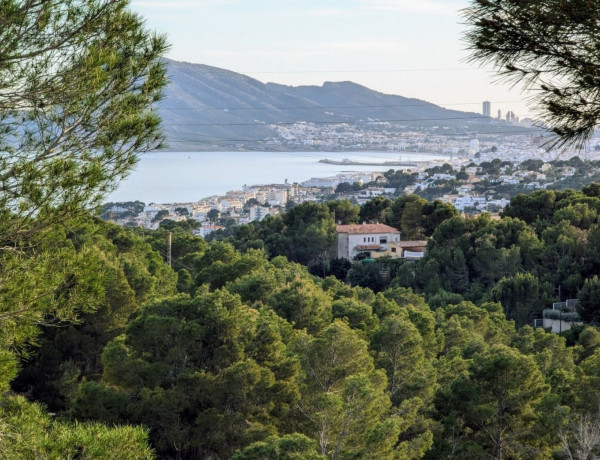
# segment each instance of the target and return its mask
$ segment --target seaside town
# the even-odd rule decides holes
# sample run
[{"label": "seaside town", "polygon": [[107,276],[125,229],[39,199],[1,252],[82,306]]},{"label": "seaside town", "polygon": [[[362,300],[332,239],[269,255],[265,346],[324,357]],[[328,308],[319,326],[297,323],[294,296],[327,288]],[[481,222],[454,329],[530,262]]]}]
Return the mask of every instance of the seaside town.
[{"label": "seaside town", "polygon": [[[440,152],[447,154],[465,153],[465,141],[469,144],[472,139],[472,132],[480,128],[481,119],[475,115],[471,119],[467,116],[458,123],[451,124],[440,119],[440,124],[428,126],[415,122],[410,126],[401,122],[393,122],[367,118],[359,123],[317,123],[306,121],[280,125],[276,124],[268,125],[277,134],[264,143],[265,148],[290,149],[313,149],[323,151],[349,151],[378,149],[383,151]],[[490,134],[477,135],[486,142],[496,142],[506,134],[530,133],[535,137],[544,132],[534,127],[534,121],[529,117],[520,118],[510,109],[504,116],[499,110],[496,117],[492,118],[491,109],[485,101],[482,114],[488,122],[486,129]],[[242,143],[238,143],[235,147],[242,148],[247,147]],[[537,137],[536,142],[540,142],[542,138]]]},{"label": "seaside town", "polygon": [[[183,221],[191,219],[201,224],[194,232],[203,237],[226,226],[259,221],[270,215],[277,215],[291,206],[309,201],[321,202],[333,199],[345,199],[360,205],[378,196],[393,198],[403,194],[418,194],[430,200],[437,199],[454,205],[459,212],[470,215],[486,212],[496,215],[509,203],[511,196],[542,188],[567,188],[572,181],[591,182],[599,173],[599,168],[593,164],[600,158],[600,139],[594,139],[586,152],[570,152],[547,150],[544,146],[548,139],[531,133],[524,135],[491,134],[479,139],[465,137],[435,135],[414,132],[405,134],[404,142],[391,144],[382,137],[379,148],[383,151],[398,152],[402,160],[402,152],[436,153],[445,155],[445,158],[396,167],[383,164],[380,172],[349,172],[329,177],[314,177],[298,183],[265,184],[244,186],[239,190],[226,191],[223,195],[210,196],[194,202],[166,203],[107,203],[103,210],[103,217],[121,225],[151,228],[157,228],[163,220]],[[303,137],[297,127],[293,131],[296,138]]]}]

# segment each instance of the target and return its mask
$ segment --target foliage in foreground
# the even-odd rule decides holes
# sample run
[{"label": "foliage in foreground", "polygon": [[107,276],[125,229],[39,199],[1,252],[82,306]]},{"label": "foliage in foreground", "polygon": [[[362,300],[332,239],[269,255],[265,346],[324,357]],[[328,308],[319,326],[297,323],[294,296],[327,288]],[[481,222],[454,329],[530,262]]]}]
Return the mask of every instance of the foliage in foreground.
[{"label": "foliage in foreground", "polygon": [[[3,458],[150,458],[145,430],[125,427],[110,428],[96,424],[77,425],[50,421],[38,406],[8,395],[7,389],[35,345],[40,343],[40,326],[48,329],[77,323],[82,341],[72,340],[72,362],[63,359],[68,351],[55,358],[63,378],[63,400],[56,403],[63,408],[76,384],[76,372],[83,366],[87,375],[97,372],[94,362],[105,343],[119,333],[136,301],[143,301],[144,294],[132,287],[136,280],[127,277],[129,263],[93,240],[80,241],[75,232],[86,209],[96,205],[132,167],[139,154],[163,144],[159,118],[152,109],[166,83],[165,68],[160,58],[167,46],[165,39],[146,30],[141,19],[128,10],[128,0],[97,0],[33,1],[5,0],[0,2],[0,205],[0,377],[1,405],[0,434]],[[130,270],[143,276],[153,271],[150,259]],[[95,331],[89,330],[88,315],[96,317]],[[133,256],[131,263],[141,262]],[[47,399],[54,398],[55,389]]]},{"label": "foliage in foreground", "polygon": [[3,397],[0,407],[0,458],[7,459],[27,458],[48,459],[73,459],[77,458],[94,459],[137,460],[154,458],[153,451],[147,446],[147,430],[139,427],[125,426],[110,427],[97,423],[72,423],[53,420],[38,404],[28,402],[21,396]]},{"label": "foliage in foreground", "polygon": [[600,101],[597,90],[597,77],[600,67],[597,50],[599,46],[597,17],[600,12],[600,5],[594,1],[577,0],[568,2],[552,0],[473,0],[463,14],[470,28],[466,34],[472,60],[483,64],[492,63],[501,76],[513,83],[522,83],[525,88],[534,90],[533,103],[543,120],[558,136],[554,144],[561,146],[573,144],[580,148],[593,134],[600,118]]}]

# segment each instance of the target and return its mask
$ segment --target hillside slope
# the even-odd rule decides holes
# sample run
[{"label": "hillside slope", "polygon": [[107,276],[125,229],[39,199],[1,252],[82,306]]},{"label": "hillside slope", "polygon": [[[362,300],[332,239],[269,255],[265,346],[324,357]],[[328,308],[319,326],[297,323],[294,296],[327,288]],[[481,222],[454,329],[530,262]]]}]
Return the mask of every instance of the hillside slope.
[{"label": "hillside slope", "polygon": [[265,139],[278,137],[272,125],[287,125],[302,121],[330,125],[340,122],[354,124],[370,121],[389,121],[395,123],[414,126],[437,124],[442,120],[449,125],[469,119],[476,123],[490,123],[479,114],[448,110],[425,101],[381,93],[351,82],[327,82],[320,86],[304,86],[294,87],[271,83],[266,84],[244,75],[210,66],[167,60],[170,83],[160,109],[171,150],[212,150],[218,148],[260,148]]}]

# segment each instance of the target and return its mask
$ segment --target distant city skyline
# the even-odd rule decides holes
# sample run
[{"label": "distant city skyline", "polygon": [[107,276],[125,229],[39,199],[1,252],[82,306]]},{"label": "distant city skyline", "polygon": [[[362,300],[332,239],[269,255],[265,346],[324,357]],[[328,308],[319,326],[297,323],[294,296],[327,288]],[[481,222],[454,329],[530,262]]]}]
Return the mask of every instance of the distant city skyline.
[{"label": "distant city skyline", "polygon": [[132,9],[144,17],[149,28],[167,34],[172,47],[166,57],[181,61],[211,65],[244,74],[263,82],[273,82],[289,85],[320,85],[326,81],[352,81],[380,92],[425,100],[447,108],[480,113],[482,101],[489,101],[495,110],[512,111],[521,118],[532,115],[524,102],[527,97],[518,90],[497,82],[498,78],[491,68],[483,69],[468,62],[468,54],[461,36],[467,30],[459,11],[469,5],[469,0],[331,0],[325,2],[313,0],[294,1],[258,0],[252,2],[240,0],[132,0]]}]

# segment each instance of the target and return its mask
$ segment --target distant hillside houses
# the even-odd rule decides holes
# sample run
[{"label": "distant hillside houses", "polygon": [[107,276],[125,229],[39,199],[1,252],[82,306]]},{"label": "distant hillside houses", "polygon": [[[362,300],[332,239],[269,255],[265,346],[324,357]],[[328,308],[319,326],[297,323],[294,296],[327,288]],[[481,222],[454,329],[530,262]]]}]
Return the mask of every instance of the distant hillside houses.
[{"label": "distant hillside houses", "polygon": [[249,221],[261,221],[269,215],[275,215],[279,213],[278,209],[274,209],[269,207],[255,206],[249,207]]},{"label": "distant hillside houses", "polygon": [[463,211],[467,208],[478,208],[479,210],[483,210],[487,209],[487,201],[485,197],[477,196],[473,196],[468,195],[464,196],[457,197],[453,204],[458,211]]},{"label": "distant hillside houses", "polygon": [[381,176],[381,172],[357,172],[353,173],[339,174],[332,177],[318,178],[314,178],[301,182],[300,185],[304,187],[331,188],[335,188],[340,184],[345,182],[350,183],[358,183],[362,185],[364,183],[374,182]]},{"label": "distant hillside houses", "polygon": [[211,233],[218,230],[223,230],[225,227],[218,225],[214,225],[206,224],[201,226],[201,228],[192,232],[195,235],[200,236],[204,238]]}]

